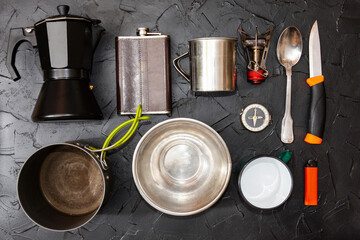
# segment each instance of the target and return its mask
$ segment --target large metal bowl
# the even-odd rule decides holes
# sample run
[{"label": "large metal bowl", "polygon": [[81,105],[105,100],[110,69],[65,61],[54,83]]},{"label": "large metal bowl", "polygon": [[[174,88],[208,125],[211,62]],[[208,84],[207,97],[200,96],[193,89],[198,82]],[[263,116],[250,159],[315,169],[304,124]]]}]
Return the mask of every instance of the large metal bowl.
[{"label": "large metal bowl", "polygon": [[210,207],[221,197],[227,186],[230,178],[231,170],[231,158],[226,144],[217,132],[207,125],[199,121],[186,118],[177,118],[164,121],[151,128],[140,140],[135,150],[132,168],[135,183],[142,197],[152,206],[158,210],[171,215],[182,216],[192,215],[203,211]]}]

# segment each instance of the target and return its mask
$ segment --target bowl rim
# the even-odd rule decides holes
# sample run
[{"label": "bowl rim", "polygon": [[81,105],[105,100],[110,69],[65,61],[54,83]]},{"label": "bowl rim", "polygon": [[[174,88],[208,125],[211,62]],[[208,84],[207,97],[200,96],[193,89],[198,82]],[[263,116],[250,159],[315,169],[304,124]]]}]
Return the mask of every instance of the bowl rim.
[{"label": "bowl rim", "polygon": [[[187,216],[196,214],[206,210],[216,203],[222,196],[226,189],[229,183],[231,175],[232,165],[231,156],[227,146],[225,142],[222,138],[219,133],[216,132],[213,128],[206,124],[198,120],[190,118],[172,118],[159,123],[154,126],[144,134],[138,143],[136,147],[133,155],[132,170],[132,175],[136,186],[140,194],[146,202],[156,209],[166,214],[177,216]],[[227,167],[226,177],[222,187],[220,191],[217,196],[204,206],[198,209],[190,211],[183,212],[179,212],[173,211],[163,208],[151,199],[146,193],[142,187],[140,181],[138,180],[136,168],[137,166],[137,158],[139,150],[142,144],[145,140],[149,134],[156,130],[160,126],[168,124],[174,122],[188,122],[197,124],[202,126],[209,130],[217,137],[222,144],[226,153]]]}]

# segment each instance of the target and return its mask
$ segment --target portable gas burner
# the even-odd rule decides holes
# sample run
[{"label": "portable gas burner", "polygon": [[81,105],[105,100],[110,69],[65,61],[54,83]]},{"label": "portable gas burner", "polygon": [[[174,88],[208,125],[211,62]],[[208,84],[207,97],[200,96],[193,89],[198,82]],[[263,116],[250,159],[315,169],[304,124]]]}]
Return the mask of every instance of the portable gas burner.
[{"label": "portable gas burner", "polygon": [[[248,62],[249,62],[247,67],[248,69],[247,77],[248,81],[254,84],[258,84],[261,83],[268,77],[269,73],[265,65],[270,43],[271,34],[274,28],[269,29],[264,33],[258,36],[258,31],[256,26],[255,38],[244,31],[240,29],[238,29],[247,58]],[[260,58],[261,55],[261,60]]]}]

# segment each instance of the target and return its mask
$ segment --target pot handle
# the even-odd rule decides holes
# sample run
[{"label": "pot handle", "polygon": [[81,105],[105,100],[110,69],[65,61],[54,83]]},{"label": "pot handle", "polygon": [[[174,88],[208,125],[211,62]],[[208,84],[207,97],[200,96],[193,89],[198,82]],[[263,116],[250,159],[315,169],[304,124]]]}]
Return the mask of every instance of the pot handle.
[{"label": "pot handle", "polygon": [[8,44],[8,46],[6,64],[7,67],[12,79],[17,80],[21,78],[17,69],[15,65],[15,56],[19,45],[25,41],[27,41],[31,43],[33,47],[37,46],[37,44],[34,27],[28,27],[24,28],[13,28],[10,30],[10,34]]},{"label": "pot handle", "polygon": [[[101,149],[99,149],[89,146],[85,148],[93,153],[100,152],[100,163],[103,169],[103,170],[107,170],[108,166],[105,159],[106,155],[106,151],[114,149],[122,145],[128,140],[129,140],[136,130],[141,120],[147,120],[151,118],[150,116],[141,116],[142,110],[142,106],[138,105],[137,111],[135,117],[135,118],[129,120],[123,123],[114,129],[109,135],[106,139]],[[113,145],[109,146],[110,142],[117,133],[122,129],[129,124],[132,124],[130,128],[122,138],[115,143]]]},{"label": "pot handle", "polygon": [[185,58],[188,57],[189,57],[189,52],[186,53],[178,57],[173,60],[173,65],[175,68],[182,76],[183,77],[190,83],[190,78],[189,74],[188,74],[181,68],[180,61]]}]

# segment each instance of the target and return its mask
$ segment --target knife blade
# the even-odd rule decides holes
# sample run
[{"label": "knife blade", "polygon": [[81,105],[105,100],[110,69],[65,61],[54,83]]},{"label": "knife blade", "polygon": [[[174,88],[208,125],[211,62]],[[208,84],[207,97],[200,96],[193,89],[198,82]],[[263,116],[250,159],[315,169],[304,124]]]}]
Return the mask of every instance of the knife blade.
[{"label": "knife blade", "polygon": [[313,77],[322,75],[321,54],[320,43],[320,39],[319,34],[317,21],[315,21],[310,32],[309,43],[309,60],[310,74],[310,78]]},{"label": "knife blade", "polygon": [[325,121],[326,111],[325,91],[324,84],[324,76],[322,75],[321,52],[320,40],[317,21],[315,21],[310,32],[309,43],[309,60],[310,78],[307,79],[307,82],[311,89],[311,96],[310,113],[308,127],[308,132],[305,138],[305,142],[312,144],[321,144],[323,137]]}]

